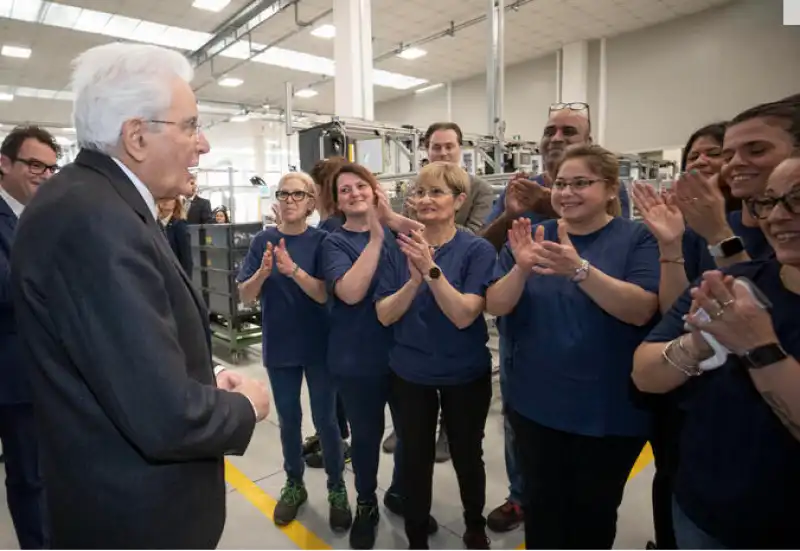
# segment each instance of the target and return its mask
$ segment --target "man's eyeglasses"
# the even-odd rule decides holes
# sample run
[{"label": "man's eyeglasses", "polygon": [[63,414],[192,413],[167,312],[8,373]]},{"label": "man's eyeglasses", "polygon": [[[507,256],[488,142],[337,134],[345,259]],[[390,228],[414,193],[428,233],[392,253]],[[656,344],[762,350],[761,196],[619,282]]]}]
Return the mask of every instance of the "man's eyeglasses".
[{"label": "man's eyeglasses", "polygon": [[203,127],[197,118],[193,117],[184,121],[176,121],[152,119],[144,121],[146,122],[156,124],[164,124],[177,126],[185,131],[187,130],[191,131],[192,135],[198,135]]},{"label": "man's eyeglasses", "polygon": [[764,196],[753,199],[747,200],[746,204],[751,215],[755,218],[762,220],[768,218],[778,204],[782,204],[786,211],[793,215],[800,215],[800,186],[796,186],[784,195],[776,197]]},{"label": "man's eyeglasses", "polygon": [[559,190],[563,190],[567,187],[571,187],[574,190],[582,190],[594,184],[594,183],[604,181],[604,179],[593,179],[577,178],[570,181],[560,178],[553,181],[553,188]]},{"label": "man's eyeglasses", "polygon": [[589,105],[584,102],[557,102],[550,105],[549,110],[550,112],[563,110],[567,109],[575,111],[589,111]]},{"label": "man's eyeglasses", "polygon": [[16,158],[15,161],[25,164],[28,168],[31,174],[36,175],[42,175],[48,171],[52,174],[54,174],[60,169],[59,165],[49,165],[35,159],[28,159]]},{"label": "man's eyeglasses", "polygon": [[282,202],[287,202],[290,198],[297,202],[301,201],[305,199],[309,196],[308,192],[300,190],[292,191],[278,190],[275,195],[276,199]]}]

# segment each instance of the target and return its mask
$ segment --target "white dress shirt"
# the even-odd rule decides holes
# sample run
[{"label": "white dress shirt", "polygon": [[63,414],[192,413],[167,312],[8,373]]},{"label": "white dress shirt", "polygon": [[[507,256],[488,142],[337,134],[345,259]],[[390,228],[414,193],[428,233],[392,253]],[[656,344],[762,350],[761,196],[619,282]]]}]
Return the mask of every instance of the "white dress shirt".
[{"label": "white dress shirt", "polygon": [[14,214],[19,218],[24,210],[24,205],[11,196],[0,184],[0,196],[8,205]]},{"label": "white dress shirt", "polygon": [[157,208],[155,200],[151,192],[137,176],[126,166],[122,162],[115,158],[111,157],[129,178],[136,188],[139,193],[142,197],[152,215],[154,220],[158,220]]}]

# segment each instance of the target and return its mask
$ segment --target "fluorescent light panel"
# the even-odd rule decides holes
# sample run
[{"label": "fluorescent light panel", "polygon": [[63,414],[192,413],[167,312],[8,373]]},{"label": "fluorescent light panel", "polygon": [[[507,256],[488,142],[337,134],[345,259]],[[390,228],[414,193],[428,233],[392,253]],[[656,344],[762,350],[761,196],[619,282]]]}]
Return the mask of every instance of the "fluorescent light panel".
[{"label": "fluorescent light panel", "polygon": [[24,59],[28,59],[31,55],[32,52],[30,48],[15,46],[7,45],[3,45],[0,51],[0,55],[8,57]]},{"label": "fluorescent light panel", "polygon": [[426,51],[421,49],[411,47],[413,48],[408,48],[404,50],[397,54],[397,56],[408,60],[412,60],[417,59],[426,55],[428,55]]},{"label": "fluorescent light panel", "polygon": [[335,26],[329,24],[325,24],[318,27],[311,31],[311,35],[321,38],[328,39],[334,38],[336,33]]},{"label": "fluorescent light panel", "polygon": [[192,6],[195,8],[207,11],[216,12],[220,11],[229,5],[230,0],[194,0]]},{"label": "fluorescent light panel", "polygon": [[242,79],[230,77],[222,78],[218,83],[220,86],[234,88],[242,85],[244,81]]},{"label": "fluorescent light panel", "polygon": [[296,97],[305,98],[310,98],[318,95],[318,91],[317,91],[313,89],[307,88],[305,89],[301,89],[296,91],[295,94]]},{"label": "fluorescent light panel", "polygon": [[444,83],[438,83],[432,85],[421,88],[415,90],[415,93],[419,94],[435,90],[440,88],[444,86]]},{"label": "fluorescent light panel", "polygon": [[4,101],[8,102],[9,101],[13,101],[14,97],[15,97],[13,94],[4,92],[0,92],[0,101]]},{"label": "fluorescent light panel", "polygon": [[[212,37],[209,33],[159,24],[151,22],[44,0],[0,0],[0,16],[20,21],[27,21],[120,39],[153,44],[185,51],[192,51],[200,48]],[[318,75],[334,76],[334,60],[324,57],[273,47],[256,57],[251,61]],[[373,70],[373,83],[378,86],[406,90],[426,84],[427,80],[386,71]],[[219,54],[224,58],[245,59],[250,56],[250,51],[263,49],[265,45],[241,40]]]}]

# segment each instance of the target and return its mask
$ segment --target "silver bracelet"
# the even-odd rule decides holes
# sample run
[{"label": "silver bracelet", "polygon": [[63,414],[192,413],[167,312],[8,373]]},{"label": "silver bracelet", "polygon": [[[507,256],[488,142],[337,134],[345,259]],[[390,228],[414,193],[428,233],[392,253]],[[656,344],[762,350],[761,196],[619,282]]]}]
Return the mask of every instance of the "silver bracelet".
[{"label": "silver bracelet", "polygon": [[701,375],[703,372],[698,365],[683,365],[669,356],[676,344],[685,354],[686,352],[682,345],[681,340],[682,336],[669,342],[662,352],[662,356],[665,361],[689,377],[695,377]]}]

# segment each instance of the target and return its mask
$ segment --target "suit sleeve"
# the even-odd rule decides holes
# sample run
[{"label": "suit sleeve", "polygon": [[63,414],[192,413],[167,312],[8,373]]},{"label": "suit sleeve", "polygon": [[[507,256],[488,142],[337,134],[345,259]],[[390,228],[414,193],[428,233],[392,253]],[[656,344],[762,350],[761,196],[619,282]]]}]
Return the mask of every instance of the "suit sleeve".
[{"label": "suit sleeve", "polygon": [[140,220],[118,220],[113,222],[101,215],[93,219],[87,216],[75,216],[68,234],[63,234],[53,268],[54,288],[47,291],[59,303],[51,311],[63,343],[92,396],[110,420],[143,455],[153,461],[177,461],[219,457],[225,454],[243,454],[248,445],[255,425],[255,415],[250,401],[243,395],[222,390],[188,377],[186,370],[187,359],[179,341],[178,324],[171,306],[174,299],[167,287],[163,274],[167,268],[160,263],[155,236],[143,231]]},{"label": "suit sleeve", "polygon": [[10,228],[0,227],[0,309],[11,308],[11,279],[10,258],[11,244],[10,235],[11,233]]},{"label": "suit sleeve", "polygon": [[206,199],[202,199],[201,224],[215,224],[215,219],[212,212],[210,201]]},{"label": "suit sleeve", "polygon": [[494,192],[491,186],[483,180],[476,178],[472,182],[477,188],[473,196],[473,201],[472,208],[464,225],[464,229],[476,234],[483,228],[485,222],[489,216],[493,209]]}]

